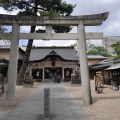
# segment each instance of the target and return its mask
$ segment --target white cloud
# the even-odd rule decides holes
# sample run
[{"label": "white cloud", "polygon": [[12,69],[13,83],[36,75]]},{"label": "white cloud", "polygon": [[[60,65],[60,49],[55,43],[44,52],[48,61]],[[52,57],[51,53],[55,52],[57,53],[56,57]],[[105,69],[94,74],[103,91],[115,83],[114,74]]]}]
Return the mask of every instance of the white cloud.
[{"label": "white cloud", "polygon": [[0,6],[0,14],[4,14],[15,15],[19,12],[18,11],[14,11],[10,12],[11,11],[6,11],[2,8]]},{"label": "white cloud", "polygon": [[48,41],[40,40],[34,40],[33,45],[38,46],[69,46],[77,41],[74,40],[52,40]]},{"label": "white cloud", "polygon": [[100,0],[101,2],[106,3],[113,3],[119,1],[117,0]]}]

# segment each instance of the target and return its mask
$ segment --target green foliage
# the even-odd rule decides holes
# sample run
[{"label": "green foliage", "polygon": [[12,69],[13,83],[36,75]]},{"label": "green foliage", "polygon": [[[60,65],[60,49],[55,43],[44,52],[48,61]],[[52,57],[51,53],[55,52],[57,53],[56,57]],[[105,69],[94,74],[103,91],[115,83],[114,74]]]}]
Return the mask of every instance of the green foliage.
[{"label": "green foliage", "polygon": [[[69,16],[72,12],[76,5],[68,4],[67,3],[62,1],[63,0],[0,0],[0,7],[4,7],[3,8],[8,11],[19,10],[18,16],[19,15],[36,16],[38,15],[38,12],[40,16],[49,16],[51,18],[55,16]],[[53,26],[53,28],[54,32],[59,33],[65,33],[69,32],[72,28],[73,27],[67,26]]]},{"label": "green foliage", "polygon": [[[51,18],[53,17],[66,16],[70,15],[72,13],[73,9],[75,6],[74,6],[70,4],[66,5],[68,4],[65,2],[64,2],[60,5],[61,6],[56,9],[59,11],[57,11],[53,9],[54,7],[49,10],[51,11],[40,11],[40,15],[43,16],[47,16]],[[52,26],[53,29],[55,33],[69,33],[67,32],[71,31],[72,27],[68,26]]]},{"label": "green foliage", "polygon": [[78,46],[77,43],[75,43],[70,45],[73,47],[77,47]]},{"label": "green foliage", "polygon": [[119,59],[120,59],[120,42],[116,42],[116,43],[111,45],[111,46],[114,50],[117,55],[116,58]]},{"label": "green foliage", "polygon": [[35,16],[37,15],[30,10],[25,10],[27,11],[19,11],[17,15],[21,15],[28,16]]},{"label": "green foliage", "polygon": [[90,55],[101,55],[107,57],[111,57],[111,55],[107,54],[107,50],[103,47],[99,46],[95,46],[94,44],[91,44],[89,48],[89,50],[87,54]]},{"label": "green foliage", "polygon": [[5,10],[10,11],[17,10],[18,8],[17,6],[16,8],[18,0],[15,0],[13,3],[13,0],[0,0],[0,7],[3,7]]},{"label": "green foliage", "polygon": [[64,15],[65,16],[69,16],[72,12],[74,7],[75,9],[76,5],[67,4],[66,2],[62,2],[60,9],[62,15],[63,13]]},{"label": "green foliage", "polygon": [[53,16],[57,17],[55,16],[60,16],[60,13],[58,13],[54,12],[52,8],[51,7],[50,11],[42,11],[38,12],[40,13],[40,16],[44,16],[55,17]]},{"label": "green foliage", "polygon": [[[39,12],[41,16],[43,16],[47,15],[51,18],[50,19],[55,16],[67,16],[71,14],[75,6],[72,5],[62,1],[63,0],[0,0],[0,7],[2,7],[6,10],[9,11],[19,10],[18,16],[19,15],[23,15],[34,16],[38,16],[38,14]],[[29,58],[33,42],[33,40],[29,40],[28,43],[26,50],[25,55],[23,59],[24,59],[20,70],[19,73],[17,82],[18,84],[22,84],[22,80],[24,79],[24,74],[26,69],[24,68],[26,68],[29,61]],[[55,26],[54,29],[55,32],[69,32],[71,29],[71,27],[67,26],[63,27],[65,26],[58,26],[60,27]],[[36,31],[36,32],[44,32],[44,30],[42,31],[40,29],[37,31],[35,30],[36,26],[31,26],[31,28],[30,32],[32,32],[32,33]]]},{"label": "green foliage", "polygon": [[68,26],[54,26],[52,27],[55,33],[69,33],[67,32],[71,31],[72,27]]},{"label": "green foliage", "polygon": [[[107,51],[104,47],[98,46],[93,45],[95,44],[91,44],[91,41],[86,41],[87,53],[89,55],[101,55],[107,57],[113,57],[111,55],[107,54]],[[78,44],[76,43],[70,45],[73,46],[75,48],[77,49],[75,50],[79,51],[78,48]],[[79,53],[80,52],[78,52],[78,53]]]}]

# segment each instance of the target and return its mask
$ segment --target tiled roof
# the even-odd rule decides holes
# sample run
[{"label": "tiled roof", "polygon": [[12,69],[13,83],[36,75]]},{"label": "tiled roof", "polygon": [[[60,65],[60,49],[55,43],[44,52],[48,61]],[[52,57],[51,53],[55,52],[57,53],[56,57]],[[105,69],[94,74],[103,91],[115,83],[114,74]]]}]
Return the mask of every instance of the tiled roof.
[{"label": "tiled roof", "polygon": [[40,60],[44,58],[53,50],[60,56],[64,59],[67,60],[76,60],[76,62],[79,58],[76,53],[76,52],[73,47],[53,47],[55,48],[51,47],[35,47],[37,48],[33,48],[31,51],[31,52],[30,56],[29,61],[33,61]]},{"label": "tiled roof", "polygon": [[[55,48],[51,47],[33,47],[33,50],[32,48],[30,56],[29,61],[35,61],[42,60],[44,58],[53,50],[60,56],[64,59],[66,60],[70,60],[74,61],[75,59],[75,61],[79,60],[79,56],[77,54],[76,49],[75,51],[74,47],[53,47]],[[99,55],[88,55],[88,57],[87,55],[88,59],[102,59],[102,60],[107,58],[108,57],[104,57]]]},{"label": "tiled roof", "polygon": [[[10,49],[10,45],[0,45],[0,49]],[[21,48],[19,46],[19,50],[24,53],[26,52]]]},{"label": "tiled roof", "polygon": [[88,57],[87,55],[88,59],[107,59],[109,57],[105,57],[100,55],[88,55]]},{"label": "tiled roof", "polygon": [[103,69],[108,67],[112,65],[114,62],[114,58],[110,58],[103,60],[97,63],[90,65],[89,66],[90,69],[93,70]]},{"label": "tiled roof", "polygon": [[0,49],[10,49],[10,45],[0,45]]}]

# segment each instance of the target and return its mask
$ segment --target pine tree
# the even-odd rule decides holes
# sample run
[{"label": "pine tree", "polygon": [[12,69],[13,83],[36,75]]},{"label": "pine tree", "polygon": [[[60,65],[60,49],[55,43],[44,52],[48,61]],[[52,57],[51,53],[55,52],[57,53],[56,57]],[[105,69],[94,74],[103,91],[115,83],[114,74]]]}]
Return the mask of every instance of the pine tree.
[{"label": "pine tree", "polygon": [[[52,17],[54,15],[65,16],[69,16],[72,12],[75,6],[76,5],[68,4],[67,3],[62,1],[63,0],[0,0],[0,7],[3,7],[5,10],[10,11],[19,10],[18,15],[37,16],[38,16],[38,12],[40,16],[48,15]],[[29,40],[27,46],[26,51],[24,56],[22,65],[18,75],[17,84],[21,85],[24,78],[24,74],[29,61],[29,58],[33,42],[33,38],[32,40]],[[53,30],[58,33],[60,32],[64,33],[65,32],[69,32],[72,28],[68,26],[67,27],[61,26],[53,26]],[[34,33],[35,31],[36,26],[31,26],[30,31],[30,33]]]}]

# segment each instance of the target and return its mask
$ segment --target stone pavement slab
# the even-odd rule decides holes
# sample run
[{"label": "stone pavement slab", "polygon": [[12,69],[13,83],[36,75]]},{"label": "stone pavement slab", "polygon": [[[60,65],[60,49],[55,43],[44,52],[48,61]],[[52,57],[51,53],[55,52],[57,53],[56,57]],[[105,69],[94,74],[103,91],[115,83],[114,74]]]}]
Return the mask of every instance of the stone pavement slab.
[{"label": "stone pavement slab", "polygon": [[[90,118],[80,106],[75,102],[74,97],[73,99],[65,88],[64,84],[62,83],[55,84],[51,82],[52,83],[42,83],[43,85],[34,93],[29,96],[31,97],[29,97],[17,107],[6,116],[3,120],[90,120]],[[50,88],[50,118],[46,119],[44,117],[44,88]]]}]

